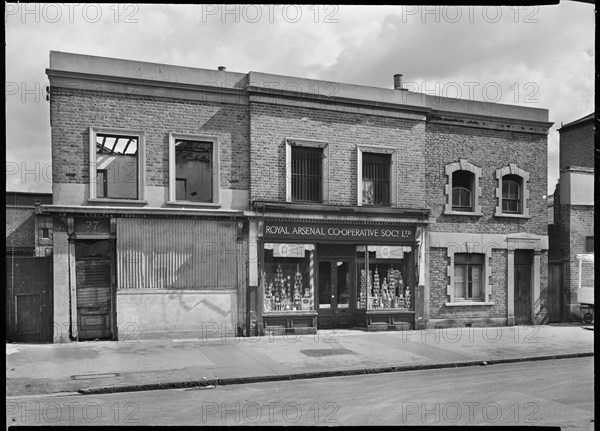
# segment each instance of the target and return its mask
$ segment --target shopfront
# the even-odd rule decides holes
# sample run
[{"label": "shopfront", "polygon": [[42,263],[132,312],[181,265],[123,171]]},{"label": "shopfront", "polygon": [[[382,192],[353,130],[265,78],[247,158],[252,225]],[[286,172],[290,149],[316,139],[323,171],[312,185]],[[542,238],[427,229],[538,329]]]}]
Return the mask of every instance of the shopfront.
[{"label": "shopfront", "polygon": [[259,294],[262,298],[262,322],[266,333],[313,333],[322,328],[362,328],[366,330],[394,330],[413,329],[415,320],[415,294],[418,283],[417,228],[415,224],[392,222],[362,222],[342,220],[290,219],[265,218],[262,222],[262,237],[258,244],[259,252]]}]

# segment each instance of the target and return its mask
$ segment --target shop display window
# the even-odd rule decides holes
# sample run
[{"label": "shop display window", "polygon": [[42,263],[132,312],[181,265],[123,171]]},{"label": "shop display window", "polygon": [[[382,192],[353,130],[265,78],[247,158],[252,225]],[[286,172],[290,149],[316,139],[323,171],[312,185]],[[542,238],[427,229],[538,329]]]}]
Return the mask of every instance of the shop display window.
[{"label": "shop display window", "polygon": [[286,312],[309,311],[314,310],[314,300],[315,248],[313,244],[297,244],[265,243],[264,248],[264,268],[261,275],[261,283],[264,294],[264,312]]},{"label": "shop display window", "polygon": [[414,287],[412,281],[414,271],[411,271],[412,259],[411,247],[401,246],[357,246],[357,272],[358,278],[357,309],[375,310],[380,309],[413,310]]}]

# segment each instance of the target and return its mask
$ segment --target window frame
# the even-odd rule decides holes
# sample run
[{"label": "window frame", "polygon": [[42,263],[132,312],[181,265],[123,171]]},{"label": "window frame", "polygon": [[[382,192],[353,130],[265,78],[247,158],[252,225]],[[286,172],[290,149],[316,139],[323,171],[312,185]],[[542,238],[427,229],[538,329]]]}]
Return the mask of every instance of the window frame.
[{"label": "window frame", "polygon": [[[140,130],[100,127],[93,126],[89,128],[89,193],[88,202],[95,202],[126,203],[146,203],[145,198],[145,181],[146,159],[145,155],[146,143],[146,133]],[[138,164],[137,169],[137,199],[102,197],[97,197],[97,148],[96,143],[98,134],[104,134],[128,136],[137,137],[138,140],[137,159]]]},{"label": "window frame", "polygon": [[[528,172],[520,168],[515,163],[511,163],[508,165],[496,170],[496,177],[497,181],[496,188],[496,199],[497,201],[495,213],[495,217],[520,218],[531,219],[528,206],[529,192],[528,187],[529,177],[530,177]],[[521,211],[517,213],[503,211],[503,189],[504,177],[508,175],[513,175],[521,178],[519,203],[520,202]]]},{"label": "window frame", "polygon": [[[171,132],[169,134],[169,169],[168,178],[169,182],[168,191],[168,199],[167,204],[182,206],[211,207],[221,207],[220,178],[220,142],[219,137],[214,135],[190,134]],[[185,140],[207,142],[212,144],[212,202],[198,202],[176,199],[176,186],[178,177],[176,170],[176,154],[175,149],[177,140]]]},{"label": "window frame", "polygon": [[[329,143],[325,141],[306,139],[301,139],[290,137],[285,137],[285,201],[289,203],[308,204],[329,204]],[[320,148],[322,151],[322,162],[321,173],[322,177],[321,188],[321,201],[294,201],[292,198],[292,146],[301,147]]]},{"label": "window frame", "polygon": [[[446,292],[450,300],[443,305],[447,306],[491,306],[496,305],[491,300],[491,285],[490,280],[492,275],[491,268],[492,247],[489,245],[484,246],[476,243],[466,243],[462,246],[455,244],[447,249],[447,255],[448,259],[447,274],[449,281]],[[482,291],[481,300],[456,298],[455,279],[455,254],[476,254],[483,255],[483,259],[481,279],[481,289]]]},{"label": "window frame", "polygon": [[[443,214],[450,215],[475,216],[483,216],[480,203],[481,194],[480,179],[482,175],[482,169],[468,162],[468,159],[459,159],[459,161],[446,165],[445,172],[447,178],[447,182],[445,186],[446,203],[445,204]],[[473,181],[471,193],[471,211],[458,211],[453,209],[453,174],[458,171],[466,171],[473,174]]]},{"label": "window frame", "polygon": [[[517,203],[517,211],[512,211],[502,208],[503,213],[510,214],[521,214],[523,209],[522,200],[522,178],[517,176],[513,176],[513,178],[504,178],[510,175],[505,175],[502,179],[502,206],[504,207],[507,202],[508,201]],[[510,197],[504,197],[505,183],[508,187],[508,193],[510,196],[510,185],[512,184],[516,186],[516,198]],[[516,180],[517,177],[520,180]]]},{"label": "window frame", "polygon": [[[398,163],[397,156],[398,150],[394,147],[385,146],[363,145],[359,144],[357,147],[357,206],[376,207],[380,207],[384,208],[389,207],[395,207],[397,204],[397,169]],[[382,154],[390,155],[390,164],[389,205],[367,205],[363,204],[363,153]]]},{"label": "window frame", "polygon": [[[483,285],[484,279],[484,255],[479,253],[457,253],[454,257],[454,296],[456,301],[482,302],[484,291]],[[472,276],[473,268],[479,268],[480,273],[479,282],[479,294],[477,298],[472,294],[473,280]],[[457,267],[464,268],[463,276],[465,279],[463,280],[464,296],[458,296],[457,291]],[[466,263],[464,262],[457,262],[459,256],[477,256],[481,262]],[[469,287],[471,287],[471,293],[469,296]]]}]

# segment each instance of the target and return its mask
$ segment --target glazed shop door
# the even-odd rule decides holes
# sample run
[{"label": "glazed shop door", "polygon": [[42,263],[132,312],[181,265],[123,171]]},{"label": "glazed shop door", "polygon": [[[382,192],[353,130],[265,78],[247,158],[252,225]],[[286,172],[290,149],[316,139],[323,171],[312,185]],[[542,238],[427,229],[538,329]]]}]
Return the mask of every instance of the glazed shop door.
[{"label": "glazed shop door", "polygon": [[75,247],[76,269],[76,288],[77,310],[78,340],[113,339],[112,323],[113,319],[113,290],[112,286],[113,274],[112,255],[111,251],[112,241],[108,239],[100,240],[77,240]]},{"label": "glazed shop door", "polygon": [[347,259],[334,259],[330,260],[321,260],[318,267],[319,275],[319,282],[318,287],[319,291],[318,318],[318,328],[332,328],[349,327],[352,323],[352,312],[350,306],[350,298],[352,282],[351,265],[351,260]]},{"label": "glazed shop door", "polygon": [[515,322],[518,324],[531,324],[531,312],[532,308],[531,299],[531,273],[533,259],[532,252],[527,250],[515,250],[514,284],[514,306]]}]

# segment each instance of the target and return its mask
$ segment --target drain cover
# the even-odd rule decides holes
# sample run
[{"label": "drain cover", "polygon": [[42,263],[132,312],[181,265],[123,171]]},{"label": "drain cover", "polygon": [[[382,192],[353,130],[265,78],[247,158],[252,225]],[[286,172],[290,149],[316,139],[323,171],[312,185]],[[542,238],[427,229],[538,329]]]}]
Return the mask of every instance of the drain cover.
[{"label": "drain cover", "polygon": [[300,352],[308,356],[315,357],[319,357],[339,355],[351,354],[355,353],[353,351],[346,349],[310,349],[308,350],[301,350]]},{"label": "drain cover", "polygon": [[118,377],[121,375],[117,373],[105,373],[103,374],[97,374],[75,375],[70,377],[74,380],[84,380],[92,379],[113,378]]},{"label": "drain cover", "polygon": [[184,390],[187,391],[192,391],[209,389],[213,389],[216,387],[213,385],[208,385],[204,386],[198,386],[186,389]]}]

